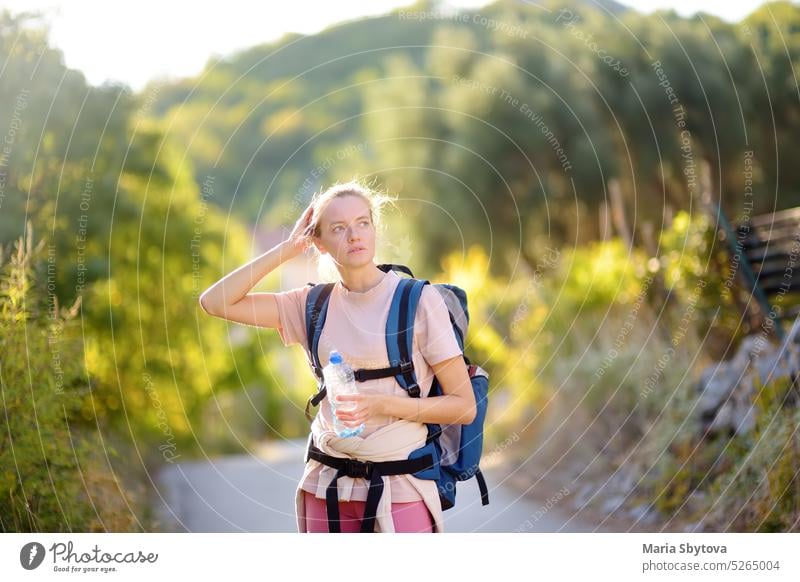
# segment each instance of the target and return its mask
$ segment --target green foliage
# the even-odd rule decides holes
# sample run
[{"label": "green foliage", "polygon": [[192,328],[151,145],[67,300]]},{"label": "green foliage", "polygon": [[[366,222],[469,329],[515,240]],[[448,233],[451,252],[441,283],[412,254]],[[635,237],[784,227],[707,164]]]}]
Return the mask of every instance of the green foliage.
[{"label": "green foliage", "polygon": [[688,397],[678,411],[670,411],[668,417],[646,442],[642,451],[653,463],[638,488],[638,496],[652,500],[654,507],[665,516],[701,524],[702,531],[776,532],[793,531],[800,515],[800,480],[796,471],[800,460],[800,439],[796,431],[800,417],[795,404],[796,394],[787,379],[775,380],[763,385],[755,378],[754,404],[756,425],[751,433],[730,435],[716,434],[701,438],[695,434],[696,423],[682,421],[691,417],[696,399]]},{"label": "green foliage", "polygon": [[756,425],[752,434],[746,438],[746,447],[733,447],[724,453],[732,462],[717,476],[710,488],[714,502],[708,512],[707,522],[712,529],[725,528],[737,531],[764,532],[780,532],[795,531],[800,514],[800,435],[797,430],[800,420],[800,411],[797,407],[797,386],[792,387],[789,379],[774,380],[762,385],[756,377],[753,403],[756,410]]},{"label": "green foliage", "polygon": [[[210,62],[198,79],[151,85],[138,96],[118,86],[90,87],[48,43],[46,34],[5,13],[0,16],[0,55],[5,63],[0,98],[5,118],[22,117],[3,177],[0,243],[20,237],[26,220],[48,236],[47,297],[13,257],[4,275],[2,384],[7,419],[1,448],[3,530],[133,530],[125,487],[105,463],[140,443],[144,465],[161,463],[165,442],[187,458],[200,451],[229,452],[260,436],[301,436],[307,429],[301,410],[314,384],[299,351],[284,351],[274,331],[246,329],[204,316],[197,305],[198,292],[247,259],[249,226],[283,227],[313,191],[354,174],[374,176],[401,197],[402,217],[389,219],[405,232],[401,250],[418,273],[431,272],[468,290],[472,319],[467,349],[492,375],[491,439],[498,440],[547,411],[603,450],[598,462],[617,470],[621,458],[642,481],[635,494],[668,515],[710,515],[709,524],[783,532],[797,514],[797,412],[777,405],[780,386],[765,387],[758,398],[759,416],[755,437],[697,441],[687,423],[693,407],[692,374],[707,356],[740,339],[740,296],[727,284],[733,275],[731,257],[714,237],[714,222],[700,210],[697,176],[702,159],[711,163],[710,191],[730,216],[742,215],[743,152],[754,151],[754,192],[777,192],[777,196],[754,196],[754,213],[800,204],[800,166],[784,163],[796,157],[796,90],[799,7],[789,2],[770,3],[738,24],[665,12],[647,16],[607,2],[608,11],[578,0],[547,0],[544,9],[521,2],[495,2],[479,14],[529,34],[514,35],[465,19],[403,19],[400,13],[342,24],[308,37],[293,35]],[[609,178],[617,178],[634,235],[645,221],[661,226],[656,257],[601,234]],[[50,317],[50,298],[81,309],[81,328],[68,316]],[[94,490],[105,495],[99,516],[86,510]],[[598,57],[593,46],[620,60],[625,76]],[[674,91],[686,123],[680,126],[663,81]],[[59,336],[61,375],[53,370],[53,336]],[[420,2],[403,10],[435,11],[435,2]],[[556,17],[565,9],[579,18],[568,26]],[[699,339],[711,327],[708,345]]]},{"label": "green foliage", "polygon": [[[756,212],[800,204],[795,168],[783,163],[781,173],[769,170],[793,156],[798,125],[794,85],[799,7],[781,1],[755,11],[742,24],[731,24],[714,17],[684,18],[670,11],[648,16],[613,3],[607,10],[585,2],[549,0],[546,10],[521,2],[498,2],[453,18],[413,18],[410,14],[437,10],[436,3],[422,3],[384,16],[347,22],[307,37],[294,35],[211,62],[199,78],[150,87],[142,97],[154,100],[149,115],[185,145],[198,183],[212,170],[219,176],[218,204],[246,220],[274,227],[285,224],[285,213],[274,212],[334,181],[356,174],[375,174],[404,200],[403,209],[426,270],[436,270],[440,259],[420,251],[428,245],[450,252],[472,244],[518,249],[532,270],[538,238],[530,233],[547,232],[553,246],[599,238],[600,226],[593,216],[607,197],[607,181],[614,176],[621,182],[626,209],[639,222],[663,223],[663,207],[697,209],[700,191],[698,172],[703,159],[711,163],[711,190],[731,215],[741,214],[744,152],[754,150],[754,191],[777,192],[778,200],[755,196]],[[504,252],[490,264],[494,273],[510,277],[514,258]],[[505,26],[498,31],[471,18],[474,14]],[[558,147],[567,155],[569,170],[559,160]],[[607,64],[611,56],[624,70]]]},{"label": "green foliage", "polygon": [[[232,350],[228,342],[229,324],[207,316],[198,306],[198,294],[227,271],[247,260],[248,237],[243,224],[219,211],[220,197],[227,195],[218,173],[198,174],[177,141],[168,137],[163,124],[150,118],[154,94],[132,95],[128,89],[114,86],[89,87],[82,76],[65,68],[61,54],[48,46],[46,37],[5,14],[0,31],[0,47],[8,61],[9,80],[1,87],[3,107],[15,107],[20,121],[4,171],[0,242],[12,242],[28,218],[35,232],[47,233],[48,284],[60,303],[80,307],[82,330],[84,375],[92,380],[92,399],[77,403],[83,422],[101,422],[140,444],[145,463],[163,463],[161,447],[171,446],[185,458],[199,453],[201,442],[206,454],[215,452],[215,441],[203,433],[203,420],[214,406],[214,394],[243,387],[271,394],[284,379],[271,380],[258,353],[269,352],[281,343],[274,332],[261,341],[251,332]],[[268,415],[268,422],[278,431],[302,417],[300,410],[283,419]],[[264,435],[265,423],[234,432],[250,440]]]},{"label": "green foliage", "polygon": [[48,532],[131,531],[137,528],[136,514],[145,510],[140,496],[127,489],[109,464],[108,457],[119,457],[118,451],[107,442],[97,442],[91,433],[93,427],[81,418],[80,410],[91,403],[91,392],[82,369],[81,326],[73,311],[59,309],[57,300],[46,292],[47,280],[42,276],[44,239],[34,248],[30,237],[15,243],[14,248],[0,250],[0,351],[4,354],[0,366],[0,389],[3,407],[0,438],[0,532]]},{"label": "green foliage", "polygon": [[[740,319],[742,303],[736,304],[733,293],[742,293],[741,285],[736,277],[728,250],[716,237],[717,226],[712,217],[702,211],[690,215],[687,211],[679,211],[668,228],[661,232],[659,248],[660,254],[657,264],[666,289],[679,305],[691,305],[696,319],[695,328],[704,330],[714,326],[721,343],[728,344],[738,341],[742,334]],[[680,325],[679,319],[675,319],[674,326]]]}]

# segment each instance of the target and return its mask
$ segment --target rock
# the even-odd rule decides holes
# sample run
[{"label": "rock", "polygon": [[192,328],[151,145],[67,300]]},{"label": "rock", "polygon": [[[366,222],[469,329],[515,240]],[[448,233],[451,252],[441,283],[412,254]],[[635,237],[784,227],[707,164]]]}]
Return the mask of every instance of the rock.
[{"label": "rock", "polygon": [[572,498],[572,502],[575,509],[577,509],[585,505],[589,500],[592,496],[594,492],[594,488],[591,483],[586,483],[578,487]]},{"label": "rock", "polygon": [[633,507],[628,511],[628,515],[633,519],[645,523],[651,523],[655,520],[656,516],[652,510],[650,504],[646,503],[642,503]]},{"label": "rock", "polygon": [[708,495],[705,491],[695,490],[689,494],[685,504],[684,511],[689,515],[701,513],[705,513],[707,511]]},{"label": "rock", "polygon": [[755,413],[752,405],[756,379],[763,384],[790,377],[792,370],[800,371],[800,318],[794,322],[782,345],[777,345],[767,340],[761,333],[748,336],[743,339],[734,357],[727,361],[721,361],[704,369],[697,384],[700,427],[702,433],[748,434],[755,426]]},{"label": "rock", "polygon": [[615,495],[605,500],[604,500],[601,506],[601,511],[608,515],[614,512],[620,508],[623,504],[625,500],[625,495]]}]

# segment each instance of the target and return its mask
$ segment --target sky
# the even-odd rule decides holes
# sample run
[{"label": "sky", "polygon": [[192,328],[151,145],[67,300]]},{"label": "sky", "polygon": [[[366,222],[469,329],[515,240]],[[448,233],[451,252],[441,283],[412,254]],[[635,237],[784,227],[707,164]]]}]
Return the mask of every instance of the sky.
[{"label": "sky", "polygon": [[[0,7],[15,13],[25,10],[40,10],[45,13],[44,23],[49,30],[51,44],[63,51],[66,65],[82,71],[91,85],[99,85],[106,81],[124,82],[137,92],[151,79],[158,78],[162,80],[194,76],[201,72],[210,57],[228,55],[242,49],[277,39],[286,32],[313,34],[337,22],[382,13],[411,4],[413,0],[295,0],[277,3],[230,0],[222,2],[194,2],[175,0],[138,0],[134,2],[116,2],[109,0],[0,0]],[[670,7],[686,17],[703,10],[732,22],[738,21],[762,4],[762,0],[621,0],[625,4],[645,13]],[[453,7],[475,8],[488,4],[485,0],[448,0],[447,4]],[[519,0],[535,6],[537,0]]]}]

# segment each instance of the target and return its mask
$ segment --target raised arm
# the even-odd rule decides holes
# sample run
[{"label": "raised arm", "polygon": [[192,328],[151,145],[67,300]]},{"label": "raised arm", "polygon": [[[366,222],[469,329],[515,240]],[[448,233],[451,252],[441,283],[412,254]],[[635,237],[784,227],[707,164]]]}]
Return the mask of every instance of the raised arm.
[{"label": "raised arm", "polygon": [[277,328],[279,323],[278,305],[273,293],[263,292],[251,293],[250,291],[267,275],[283,263],[301,254],[312,243],[308,230],[314,208],[310,205],[298,220],[288,239],[230,273],[212,285],[201,294],[199,301],[203,310],[210,315],[232,321],[255,326]]}]

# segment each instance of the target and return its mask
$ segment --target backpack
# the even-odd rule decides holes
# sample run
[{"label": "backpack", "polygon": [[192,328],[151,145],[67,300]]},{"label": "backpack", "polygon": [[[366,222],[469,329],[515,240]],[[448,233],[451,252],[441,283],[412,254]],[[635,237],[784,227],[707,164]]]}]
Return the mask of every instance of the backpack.
[{"label": "backpack", "polygon": [[[483,506],[488,504],[488,487],[478,464],[482,453],[484,423],[488,402],[488,374],[479,366],[473,365],[464,354],[476,403],[476,416],[470,424],[449,424],[443,425],[426,423],[428,434],[425,444],[409,454],[408,459],[420,460],[432,458],[433,462],[424,469],[416,472],[409,472],[418,478],[436,480],[443,511],[451,508],[455,505],[456,483],[476,477],[479,487]],[[415,316],[422,289],[429,281],[415,279],[409,268],[402,265],[382,264],[377,267],[386,272],[393,270],[406,273],[410,278],[401,278],[394,295],[386,325],[386,346],[390,364],[389,368],[353,370],[357,382],[391,376],[413,397],[421,397],[411,357]],[[318,381],[318,391],[308,399],[305,410],[306,417],[311,423],[310,406],[317,406],[326,394],[321,363],[318,356],[318,345],[326,317],[329,298],[335,283],[308,284],[312,287],[308,294],[306,305],[306,327],[311,367]],[[469,319],[466,293],[459,287],[448,284],[433,284],[434,288],[440,293],[448,309],[453,331],[463,354]],[[443,394],[439,380],[434,376],[428,396],[436,397]]]}]

